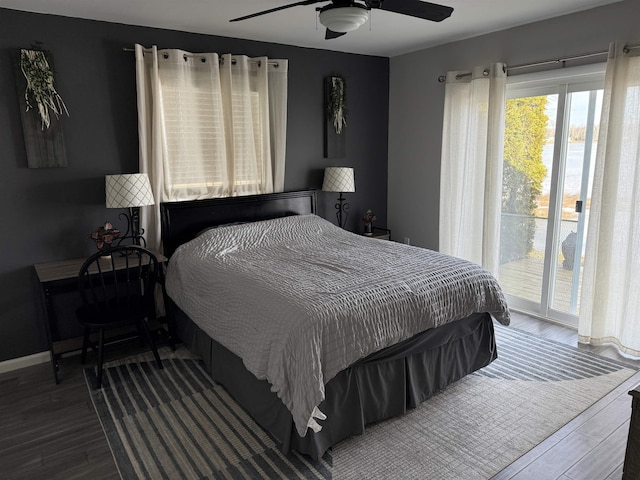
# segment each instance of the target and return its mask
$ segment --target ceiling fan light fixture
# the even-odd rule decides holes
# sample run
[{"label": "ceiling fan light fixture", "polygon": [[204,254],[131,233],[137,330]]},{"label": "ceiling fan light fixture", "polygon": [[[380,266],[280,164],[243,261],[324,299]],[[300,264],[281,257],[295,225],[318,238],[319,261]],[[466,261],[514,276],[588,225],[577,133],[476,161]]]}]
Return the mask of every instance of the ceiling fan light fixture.
[{"label": "ceiling fan light fixture", "polygon": [[331,7],[321,10],[319,14],[319,20],[322,25],[334,32],[349,32],[357,29],[366,22],[368,15],[368,11],[365,7],[357,6],[350,6],[346,7]]}]

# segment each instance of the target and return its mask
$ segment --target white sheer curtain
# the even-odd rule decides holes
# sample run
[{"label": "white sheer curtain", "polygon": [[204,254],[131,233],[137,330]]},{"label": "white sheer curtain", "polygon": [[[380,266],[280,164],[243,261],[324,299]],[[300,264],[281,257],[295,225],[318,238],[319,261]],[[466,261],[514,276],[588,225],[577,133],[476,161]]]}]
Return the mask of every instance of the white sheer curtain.
[{"label": "white sheer curtain", "polygon": [[504,64],[498,63],[488,67],[475,67],[472,72],[448,72],[446,77],[441,166],[439,240],[439,251],[466,259],[482,265],[497,275],[499,259],[500,214],[501,210],[503,153],[504,147],[504,123],[506,76]]},{"label": "white sheer curtain", "polygon": [[614,45],[611,49],[606,70],[604,97],[600,124],[585,257],[579,325],[579,342],[595,344],[615,344],[622,352],[635,356],[640,356],[640,102],[640,57],[624,53],[622,45]]},{"label": "white sheer curtain", "polygon": [[154,46],[148,49],[135,45],[140,149],[140,171],[149,175],[157,204],[141,211],[141,224],[146,232],[147,243],[151,248],[160,250],[160,202],[283,191],[286,139],[287,85],[288,61],[283,59],[252,58],[227,54],[220,56],[215,53],[192,53],[175,49],[159,50]]},{"label": "white sheer curtain", "polygon": [[269,110],[270,139],[273,185],[273,192],[284,192],[286,143],[287,121],[288,90],[287,86],[288,80],[288,64],[287,60],[276,60],[278,61],[268,63],[268,88]]}]

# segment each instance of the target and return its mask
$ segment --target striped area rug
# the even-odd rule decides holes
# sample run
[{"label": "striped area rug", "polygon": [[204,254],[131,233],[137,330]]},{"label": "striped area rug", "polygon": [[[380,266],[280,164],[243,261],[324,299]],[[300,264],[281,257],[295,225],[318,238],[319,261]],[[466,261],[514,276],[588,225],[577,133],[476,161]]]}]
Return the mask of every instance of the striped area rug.
[{"label": "striped area rug", "polygon": [[[283,455],[275,443],[230,397],[223,388],[215,386],[204,370],[200,360],[191,358],[167,358],[163,354],[163,370],[158,370],[154,362],[145,361],[115,365],[105,369],[102,389],[97,391],[90,387],[92,398],[110,445],[122,479],[247,479],[280,478],[331,479],[331,454],[326,455],[319,463],[296,453]],[[95,385],[94,369],[85,369],[85,377],[88,385]]]},{"label": "striped area rug", "polygon": [[586,379],[614,373],[625,368],[625,364],[556,342],[538,337],[516,329],[496,324],[495,328],[499,359],[475,374],[493,378],[499,378],[512,380],[549,382],[560,381]]},{"label": "striped area rug", "polygon": [[[167,349],[162,351],[164,370],[158,370],[147,354],[111,364],[105,371],[104,389],[89,388],[122,478],[199,478],[258,479],[267,478],[340,479],[486,479],[503,469],[635,373],[624,364],[514,329],[495,324],[499,358],[489,366],[460,380],[407,414],[369,427],[365,434],[335,445],[319,463],[299,454],[282,455],[278,446],[227,394],[225,390],[212,382],[202,368],[202,363],[184,350],[173,353]],[[95,383],[94,370],[86,369],[85,376],[89,387]]]}]

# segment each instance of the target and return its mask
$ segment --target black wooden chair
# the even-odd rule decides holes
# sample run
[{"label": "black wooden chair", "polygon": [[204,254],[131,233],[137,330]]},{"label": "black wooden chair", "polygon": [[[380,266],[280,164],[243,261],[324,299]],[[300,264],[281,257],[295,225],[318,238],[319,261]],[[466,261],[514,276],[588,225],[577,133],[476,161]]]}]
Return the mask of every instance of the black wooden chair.
[{"label": "black wooden chair", "polygon": [[102,382],[105,340],[105,331],[118,329],[129,326],[136,326],[138,335],[146,340],[152,349],[158,368],[163,368],[155,343],[146,322],[156,317],[154,293],[156,285],[162,273],[156,256],[147,249],[133,245],[123,245],[114,247],[107,251],[99,252],[88,258],[82,266],[79,273],[79,289],[83,304],[77,311],[78,321],[84,326],[84,337],[82,351],[82,363],[86,362],[86,354],[92,333],[98,332],[98,351],[96,388],[101,388]]}]

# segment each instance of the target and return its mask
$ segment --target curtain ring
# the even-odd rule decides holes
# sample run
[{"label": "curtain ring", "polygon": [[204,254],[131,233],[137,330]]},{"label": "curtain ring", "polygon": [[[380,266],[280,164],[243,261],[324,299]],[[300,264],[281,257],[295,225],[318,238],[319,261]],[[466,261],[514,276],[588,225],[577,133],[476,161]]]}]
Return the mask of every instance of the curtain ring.
[{"label": "curtain ring", "polygon": [[168,53],[164,53],[163,56],[164,59],[168,59],[169,58],[169,54]]}]

